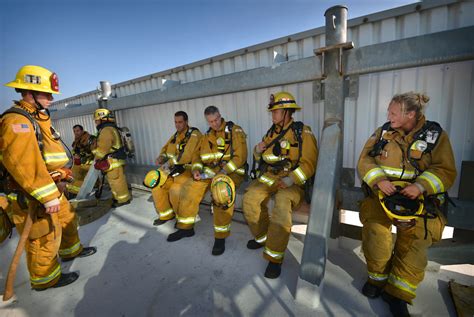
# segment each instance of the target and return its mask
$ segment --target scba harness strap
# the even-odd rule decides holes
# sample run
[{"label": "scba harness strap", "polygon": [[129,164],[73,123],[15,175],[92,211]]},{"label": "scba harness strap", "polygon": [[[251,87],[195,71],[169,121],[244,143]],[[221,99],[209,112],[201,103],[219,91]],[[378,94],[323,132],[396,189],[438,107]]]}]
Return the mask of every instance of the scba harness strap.
[{"label": "scba harness strap", "polygon": [[[443,131],[439,123],[432,121],[426,121],[422,128],[414,134],[413,141],[409,146],[407,154],[410,162],[415,168],[418,172],[422,172],[417,161],[422,157],[415,158],[410,154],[415,149],[424,153],[430,153],[434,148],[438,142],[440,136]],[[372,149],[369,153],[369,156],[374,157],[381,155],[384,148],[389,141],[383,138],[384,134],[390,131],[396,131],[390,127],[390,122],[386,122],[381,129],[381,133],[378,141],[374,145]]]},{"label": "scba harness strap", "polygon": [[[177,161],[178,163],[184,153],[185,148],[193,132],[198,130],[198,129],[194,127],[190,127],[187,131],[182,141],[180,142],[178,147],[179,151],[176,162]],[[175,144],[177,139],[178,133],[177,131],[174,135],[172,140],[171,141],[172,144]]]},{"label": "scba harness strap", "polygon": [[[296,137],[298,145],[298,157],[296,162],[290,170],[294,170],[299,167],[299,163],[301,159],[302,153],[302,143],[303,145],[302,135],[304,126],[303,122],[298,121],[294,121],[287,129],[283,129],[276,138],[271,141],[265,148],[269,148],[275,145],[275,147],[280,147],[280,141],[289,130],[292,129]],[[251,173],[251,178],[255,179],[261,176],[266,171],[269,166],[264,160],[262,155],[258,161],[258,163],[254,158]],[[262,141],[267,137],[272,135],[275,131],[277,126],[274,123],[267,132],[262,140]],[[288,160],[286,159],[277,164],[280,165],[287,164]],[[274,148],[274,152],[279,150]]]}]

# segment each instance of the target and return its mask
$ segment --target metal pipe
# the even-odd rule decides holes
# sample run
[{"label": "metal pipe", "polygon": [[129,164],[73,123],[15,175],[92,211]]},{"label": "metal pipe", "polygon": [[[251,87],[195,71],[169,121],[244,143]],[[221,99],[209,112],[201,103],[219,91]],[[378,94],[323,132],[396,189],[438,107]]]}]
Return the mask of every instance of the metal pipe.
[{"label": "metal pipe", "polygon": [[[336,203],[336,193],[340,180],[339,172],[342,167],[342,148],[344,107],[343,86],[344,79],[342,75],[341,57],[342,49],[336,45],[346,43],[347,25],[347,6],[335,6],[325,11],[326,23],[326,48],[323,55],[325,59],[324,72],[327,77],[324,80],[324,126],[316,174],[309,219],[301,263],[300,278],[307,282],[320,286],[324,277],[327,254],[327,245],[331,230],[331,225]],[[320,293],[315,292],[315,296]]]}]

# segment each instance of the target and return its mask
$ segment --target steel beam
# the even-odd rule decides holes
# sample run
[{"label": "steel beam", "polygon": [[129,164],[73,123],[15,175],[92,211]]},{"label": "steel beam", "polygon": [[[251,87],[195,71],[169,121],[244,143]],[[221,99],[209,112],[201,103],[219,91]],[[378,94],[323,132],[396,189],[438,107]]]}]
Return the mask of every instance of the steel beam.
[{"label": "steel beam", "polygon": [[[474,59],[474,26],[430,34],[357,48],[347,52],[343,57],[344,75],[354,75],[408,68],[468,60]],[[109,110],[119,110],[211,96],[297,83],[314,81],[322,77],[320,58],[315,56],[283,63],[275,67],[263,67],[178,85],[164,90],[154,90],[109,100]],[[78,107],[52,112],[52,119],[55,120],[88,114],[91,114],[99,105],[95,102]],[[330,62],[326,60],[326,64]]]},{"label": "steel beam", "polygon": [[324,83],[324,125],[312,200],[299,277],[306,282],[320,286],[324,276],[328,248],[327,244],[330,234],[334,211],[336,207],[336,192],[340,182],[340,172],[342,168],[342,152],[344,105],[343,87],[344,83],[344,77],[341,73],[340,63],[343,52],[340,46],[346,43],[347,27],[347,7],[341,6],[336,6],[327,10],[325,14],[326,20],[326,49],[320,50],[323,61],[325,78]]}]

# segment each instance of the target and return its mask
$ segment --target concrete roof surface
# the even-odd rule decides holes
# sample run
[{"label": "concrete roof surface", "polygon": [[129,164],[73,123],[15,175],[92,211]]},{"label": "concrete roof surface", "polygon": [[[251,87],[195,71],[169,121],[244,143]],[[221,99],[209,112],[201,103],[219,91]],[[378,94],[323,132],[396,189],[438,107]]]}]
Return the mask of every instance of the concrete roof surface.
[{"label": "concrete roof surface", "polygon": [[[80,271],[80,278],[70,286],[38,292],[31,291],[24,255],[18,271],[15,286],[16,296],[8,302],[0,302],[0,317],[36,316],[293,316],[389,316],[388,307],[381,299],[369,300],[359,292],[366,279],[366,270],[359,241],[342,238],[330,242],[328,263],[319,307],[315,310],[294,301],[303,245],[301,235],[296,234],[291,237],[280,278],[275,280],[265,279],[263,275],[267,262],[262,258],[261,250],[247,250],[246,241],[252,238],[241,213],[235,213],[232,225],[232,235],[227,239],[225,254],[216,257],[211,255],[213,240],[212,217],[207,206],[201,205],[200,215],[202,219],[195,227],[196,235],[173,243],[166,242],[167,235],[175,231],[172,221],[158,227],[151,226],[156,215],[149,193],[134,190],[134,199],[131,204],[112,210],[101,218],[79,229],[82,244],[97,246],[98,251],[95,255],[62,264],[63,272]],[[415,316],[455,316],[455,310],[448,289],[448,283],[451,278],[464,285],[474,285],[474,276],[444,270],[434,263],[430,263],[424,280],[418,289],[418,296],[409,310]],[[2,292],[9,264],[19,236],[15,233],[13,238],[0,246],[0,292]]]}]

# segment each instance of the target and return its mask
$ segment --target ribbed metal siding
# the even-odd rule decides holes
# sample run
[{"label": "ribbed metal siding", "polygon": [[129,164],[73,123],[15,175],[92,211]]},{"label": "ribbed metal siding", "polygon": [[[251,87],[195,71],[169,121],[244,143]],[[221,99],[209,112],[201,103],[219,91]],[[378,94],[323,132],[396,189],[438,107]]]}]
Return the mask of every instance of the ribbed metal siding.
[{"label": "ribbed metal siding", "polygon": [[[426,93],[430,98],[425,114],[428,120],[439,122],[449,135],[455,156],[458,175],[461,170],[461,164],[463,160],[474,160],[474,129],[472,123],[474,119],[474,61],[437,65],[359,76],[359,96],[356,100],[346,99],[345,108],[344,156],[343,161],[344,166],[354,168],[356,167],[359,154],[366,141],[373,132],[387,120],[387,109],[392,96],[400,92],[417,91]],[[450,192],[457,197],[459,181],[459,174],[457,180]]]},{"label": "ribbed metal siding", "polygon": [[[178,80],[185,83],[260,67],[272,66],[273,62],[273,55],[275,51],[293,60],[313,56],[313,50],[324,46],[325,36],[319,31],[315,31],[316,35],[274,46],[212,62],[204,65],[178,71],[169,75],[156,77],[152,75],[114,85],[113,92],[118,97],[130,95],[161,88],[163,80]],[[411,13],[401,16],[388,18],[384,20],[372,22],[371,21],[353,26],[348,29],[348,41],[353,41],[357,48],[378,43],[467,26],[474,24],[472,17],[474,10],[474,2],[462,2]],[[95,102],[97,92],[91,91],[76,98],[74,97],[54,103],[53,109],[63,109],[66,103],[73,104],[79,103],[84,104]]]},{"label": "ribbed metal siding", "polygon": [[[363,145],[372,132],[386,120],[386,110],[391,97],[396,93],[414,90],[427,93],[431,98],[426,114],[428,119],[438,121],[449,134],[455,154],[458,171],[463,160],[474,160],[474,130],[471,126],[474,119],[474,68],[473,61],[469,61],[366,75],[359,77],[359,93],[356,99],[346,98],[345,111],[344,166],[354,168]],[[282,87],[277,87],[164,104],[117,112],[119,124],[131,128],[137,148],[137,158],[131,163],[140,164],[151,164],[165,142],[174,131],[173,114],[180,109],[189,113],[191,123],[203,132],[208,129],[203,116],[203,109],[210,104],[218,105],[223,116],[242,126],[248,135],[249,152],[270,126],[271,120],[265,109],[269,94],[282,89],[290,91],[305,109],[295,117],[312,127],[319,140],[322,127],[322,102],[313,103],[313,83],[301,83]],[[349,28],[348,37],[357,47],[455,28],[473,25],[474,2],[462,2],[374,22],[367,22]],[[272,65],[274,51],[288,56],[290,60],[313,55],[313,49],[324,46],[324,34],[318,34],[303,39],[216,61],[161,77],[153,77],[116,86],[114,90],[118,97],[161,88],[163,79],[180,80],[185,83],[253,68]],[[72,126],[78,122],[90,131],[95,131],[91,115],[59,120],[57,126],[69,144],[72,142]],[[91,103],[96,99],[94,92],[79,96],[78,100],[83,104]],[[457,197],[459,177],[450,193]],[[435,49],[435,45],[426,49]]]}]

